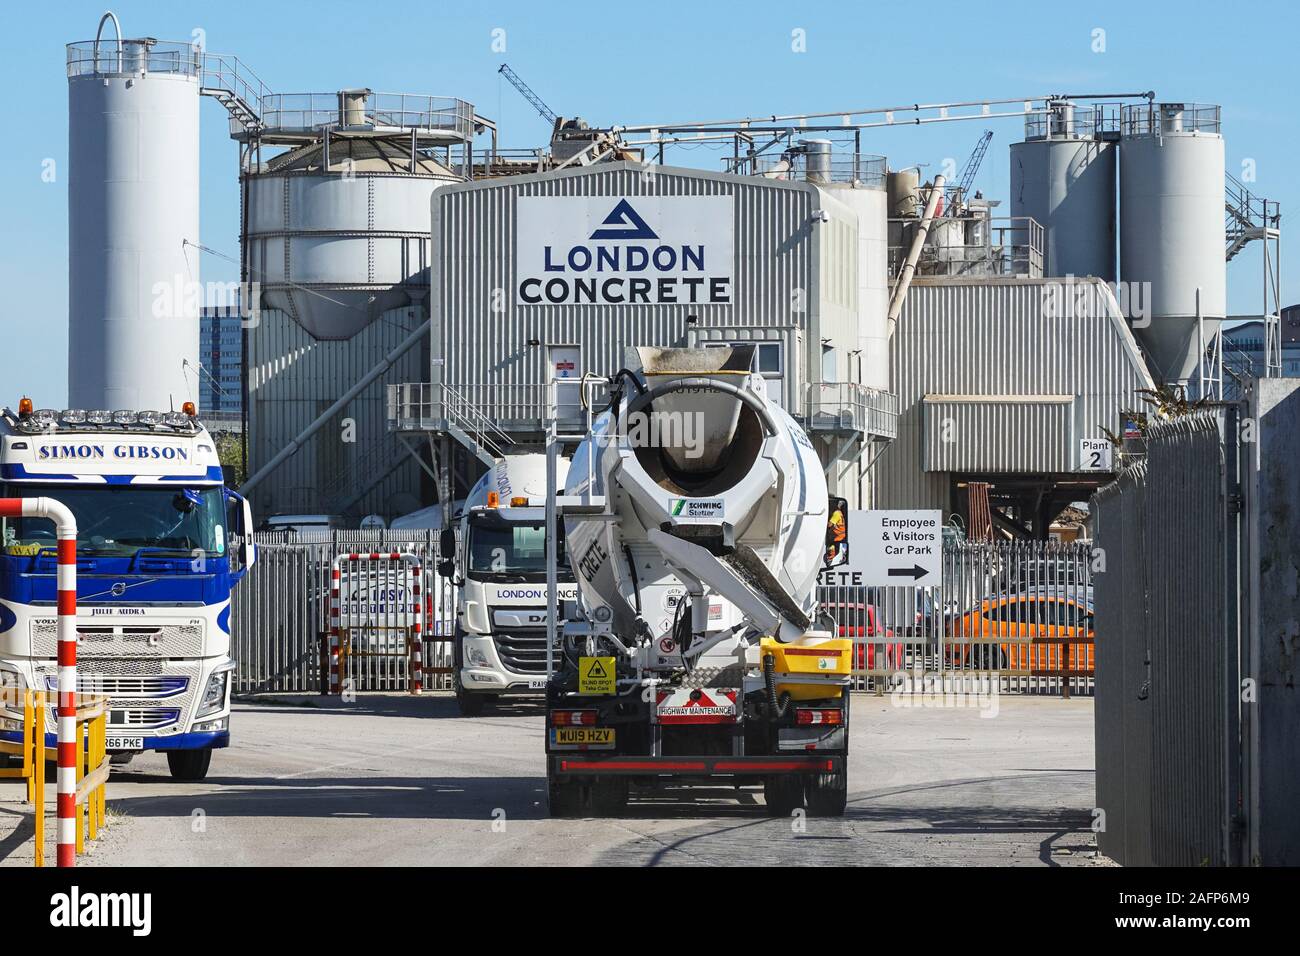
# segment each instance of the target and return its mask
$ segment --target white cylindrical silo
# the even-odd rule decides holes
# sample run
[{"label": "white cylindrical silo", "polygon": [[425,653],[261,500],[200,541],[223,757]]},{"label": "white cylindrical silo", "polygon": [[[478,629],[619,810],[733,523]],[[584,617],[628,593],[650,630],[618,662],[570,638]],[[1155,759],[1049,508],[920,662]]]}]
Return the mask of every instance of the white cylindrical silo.
[{"label": "white cylindrical silo", "polygon": [[1092,112],[1074,109],[1070,103],[1060,103],[1049,117],[1031,116],[1025,141],[1010,146],[1011,210],[1012,217],[1031,217],[1043,227],[1043,262],[1045,276],[1094,276],[1112,283],[1116,277],[1116,199],[1114,143],[1093,138]]},{"label": "white cylindrical silo", "polygon": [[84,408],[179,409],[184,401],[199,402],[199,313],[202,302],[197,244],[199,240],[199,54],[187,44],[115,39],[71,44],[68,48],[69,100],[69,405]]},{"label": "white cylindrical silo", "polygon": [[430,261],[430,202],[435,189],[461,179],[428,157],[411,158],[410,151],[384,139],[366,136],[339,137],[286,152],[243,177],[248,197],[246,236],[251,277],[260,283],[263,307],[287,312],[316,339],[337,340],[351,338],[383,312],[410,304],[413,294],[426,294]]},{"label": "white cylindrical silo", "polygon": [[833,196],[858,214],[857,301],[861,383],[874,388],[889,390],[889,367],[887,318],[889,302],[888,277],[888,194],[886,190],[886,165],[883,156],[856,156],[855,174],[837,181],[831,189]]},{"label": "white cylindrical silo", "polygon": [[1219,107],[1184,104],[1126,107],[1120,149],[1120,273],[1128,300],[1134,333],[1146,352],[1154,376],[1168,383],[1185,382],[1195,374],[1201,347],[1197,316],[1198,300],[1206,339],[1216,332],[1226,314],[1226,274],[1224,228],[1224,145],[1219,128]]}]

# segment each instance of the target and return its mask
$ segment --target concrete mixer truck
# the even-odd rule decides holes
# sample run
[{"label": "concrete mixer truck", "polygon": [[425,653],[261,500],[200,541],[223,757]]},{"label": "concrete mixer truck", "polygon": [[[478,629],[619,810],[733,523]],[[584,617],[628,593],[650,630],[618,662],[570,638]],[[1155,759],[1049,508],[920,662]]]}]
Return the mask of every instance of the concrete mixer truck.
[{"label": "concrete mixer truck", "polygon": [[[562,521],[567,543],[566,556],[578,586],[577,613],[562,624],[554,600],[547,611],[552,640],[548,666],[546,747],[550,815],[617,814],[634,788],[692,785],[762,786],[768,811],[782,816],[804,807],[810,815],[838,816],[845,810],[852,641],[834,636],[833,622],[818,613],[816,586],[828,540],[828,495],[822,466],[808,437],[782,408],[768,399],[764,381],[753,369],[753,346],[700,349],[629,348],[625,368],[609,382],[611,399],[577,444],[560,495],[548,498],[548,526],[553,535]],[[559,456],[554,441],[548,451],[553,467]]]}]

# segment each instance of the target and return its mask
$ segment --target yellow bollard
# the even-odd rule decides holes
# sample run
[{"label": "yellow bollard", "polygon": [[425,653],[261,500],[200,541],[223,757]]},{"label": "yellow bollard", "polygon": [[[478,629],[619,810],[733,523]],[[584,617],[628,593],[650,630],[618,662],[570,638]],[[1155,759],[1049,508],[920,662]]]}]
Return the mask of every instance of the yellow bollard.
[{"label": "yellow bollard", "polygon": [[[26,776],[26,800],[30,804],[34,801],[35,789],[34,775],[37,763],[33,758],[34,742],[33,727],[34,723],[33,700],[33,692],[27,688],[24,692],[23,719],[23,747],[22,756],[23,770]],[[43,760],[39,764],[43,769]]]},{"label": "yellow bollard", "polygon": [[45,695],[37,692],[34,696],[32,747],[29,753],[32,770],[34,820],[34,862],[36,867],[44,867],[44,841],[46,752],[45,747]]},{"label": "yellow bollard", "polygon": [[[75,740],[75,778],[78,788],[85,775],[86,759],[85,732],[85,725],[78,723],[76,727]],[[74,803],[75,825],[75,855],[82,855],[85,851],[85,832],[84,803]]]}]

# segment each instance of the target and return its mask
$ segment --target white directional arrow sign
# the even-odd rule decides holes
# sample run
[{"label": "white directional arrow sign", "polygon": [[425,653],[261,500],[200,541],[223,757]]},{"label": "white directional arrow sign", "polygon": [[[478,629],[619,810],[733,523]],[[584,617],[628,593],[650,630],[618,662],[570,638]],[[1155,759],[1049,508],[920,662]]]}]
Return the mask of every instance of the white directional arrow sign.
[{"label": "white directional arrow sign", "polygon": [[871,510],[848,512],[848,555],[843,563],[823,573],[823,583],[850,586],[938,586],[942,579],[942,513],[937,510]]}]

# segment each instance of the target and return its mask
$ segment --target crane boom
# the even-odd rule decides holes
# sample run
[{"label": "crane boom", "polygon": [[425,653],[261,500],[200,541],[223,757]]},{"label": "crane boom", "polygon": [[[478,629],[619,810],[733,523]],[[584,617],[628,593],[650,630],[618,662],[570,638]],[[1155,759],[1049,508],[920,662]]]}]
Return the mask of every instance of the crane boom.
[{"label": "crane boom", "polygon": [[993,131],[986,129],[983,133],[965,164],[957,184],[950,192],[964,196],[968,194],[970,188],[987,151],[989,143],[993,136]]},{"label": "crane boom", "polygon": [[553,125],[559,116],[544,103],[541,98],[504,62],[498,72],[504,75],[507,79],[516,89],[538,112],[541,116]]}]

